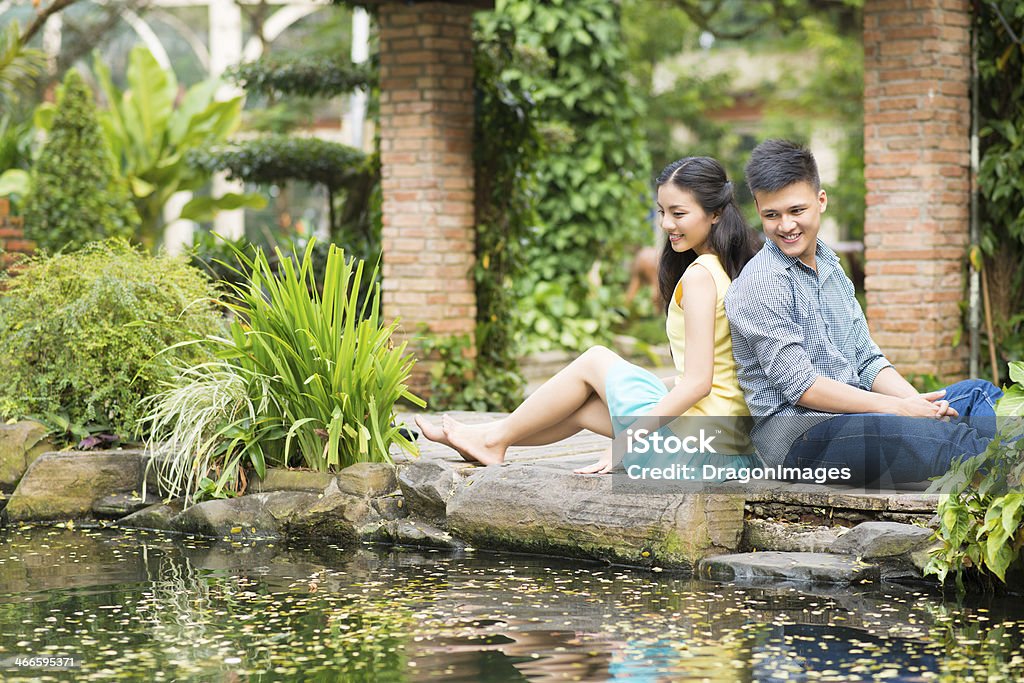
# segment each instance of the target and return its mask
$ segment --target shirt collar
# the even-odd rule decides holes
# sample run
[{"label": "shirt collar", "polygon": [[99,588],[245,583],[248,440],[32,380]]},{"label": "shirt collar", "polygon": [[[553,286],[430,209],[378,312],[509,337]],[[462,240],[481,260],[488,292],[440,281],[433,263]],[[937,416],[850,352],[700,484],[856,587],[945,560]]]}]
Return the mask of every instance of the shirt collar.
[{"label": "shirt collar", "polygon": [[[809,270],[809,268],[798,259],[784,254],[774,242],[766,238],[764,248],[772,255],[773,259],[783,267],[787,269],[797,264],[803,268]],[[821,239],[816,239],[816,260],[833,267],[839,263],[839,259],[836,253],[824,243]],[[818,267],[819,275],[822,274],[822,268]]]}]

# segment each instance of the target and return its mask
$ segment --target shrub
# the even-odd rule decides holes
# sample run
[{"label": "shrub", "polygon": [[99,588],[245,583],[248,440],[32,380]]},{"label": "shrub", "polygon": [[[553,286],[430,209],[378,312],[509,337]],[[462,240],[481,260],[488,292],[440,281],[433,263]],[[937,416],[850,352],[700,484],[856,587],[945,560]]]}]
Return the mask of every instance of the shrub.
[{"label": "shrub", "polygon": [[170,362],[197,362],[199,348],[178,347],[158,358],[159,352],[188,337],[212,334],[223,328],[222,318],[212,304],[212,287],[203,275],[182,260],[146,255],[119,241],[90,245],[77,253],[31,259],[0,287],[4,298],[0,311],[0,413],[10,417],[34,416],[55,429],[79,437],[86,431],[108,430],[120,436],[133,435],[140,414],[139,401],[175,375]]},{"label": "shrub", "polygon": [[364,263],[346,257],[340,248],[331,244],[322,282],[318,282],[313,265],[314,244],[310,242],[299,260],[275,251],[278,263],[276,273],[262,249],[252,256],[236,251],[246,279],[243,285],[235,285],[228,306],[236,317],[226,337],[209,336],[200,343],[218,358],[215,362],[186,370],[162,393],[153,397],[146,423],[153,427],[148,447],[161,457],[161,479],[168,494],[183,492],[190,503],[199,491],[214,497],[244,490],[244,466],[250,465],[262,477],[267,464],[300,465],[319,471],[338,469],[357,462],[389,462],[392,443],[414,453],[416,447],[401,434],[393,406],[403,398],[423,407],[424,402],[409,391],[406,383],[415,360],[391,340],[398,321],[383,324],[379,317],[380,285],[374,283],[368,296],[359,300],[364,279],[376,283],[376,270],[364,276]]},{"label": "shrub", "polygon": [[127,184],[115,171],[110,150],[99,126],[92,94],[78,73],[72,70],[66,76],[53,123],[46,142],[31,171],[30,190],[25,202],[24,211],[26,237],[34,240],[41,249],[53,251],[78,248],[89,242],[110,237],[132,237],[139,224],[139,217],[133,205]]},{"label": "shrub", "polygon": [[1019,560],[1024,540],[1024,415],[1024,363],[1016,362],[1009,365],[1012,383],[996,407],[999,430],[995,438],[983,453],[954,464],[948,473],[936,481],[932,489],[944,493],[938,506],[939,527],[935,534],[941,545],[935,549],[926,570],[944,582],[951,572],[954,576],[958,589],[964,590],[964,575],[987,583],[994,577],[1005,583],[1008,569]]}]

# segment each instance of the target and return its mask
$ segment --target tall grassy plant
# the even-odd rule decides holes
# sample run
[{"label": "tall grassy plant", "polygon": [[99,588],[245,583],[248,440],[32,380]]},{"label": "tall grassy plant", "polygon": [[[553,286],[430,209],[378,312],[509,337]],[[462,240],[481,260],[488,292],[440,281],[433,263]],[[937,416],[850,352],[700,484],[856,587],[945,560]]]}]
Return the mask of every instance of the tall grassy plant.
[{"label": "tall grassy plant", "polygon": [[[160,489],[170,498],[183,498],[187,506],[201,497],[222,498],[244,493],[246,485],[245,468],[251,466],[258,477],[265,477],[268,459],[263,446],[282,436],[286,430],[275,410],[268,410],[275,400],[270,390],[271,378],[250,372],[228,362],[215,361],[181,369],[173,382],[168,382],[166,390],[146,398],[145,403],[149,411],[140,423],[149,437],[147,444],[151,465],[155,465]],[[271,466],[284,464],[270,460]]]},{"label": "tall grassy plant", "polygon": [[[396,423],[395,404],[401,397],[421,407],[426,403],[410,392],[407,383],[415,358],[405,353],[406,343],[395,347],[391,341],[398,321],[383,325],[379,314],[380,293],[376,267],[367,275],[362,261],[345,258],[344,251],[334,245],[330,247],[322,284],[317,282],[312,259],[314,243],[310,242],[298,261],[276,250],[279,264],[276,274],[262,250],[253,255],[235,252],[248,283],[235,288],[229,304],[236,316],[228,339],[217,340],[215,353],[222,359],[273,379],[269,386],[275,400],[268,409],[279,408],[281,421],[287,428],[283,444],[284,462],[293,462],[293,448],[297,446],[302,464],[320,472],[360,462],[391,462],[389,447],[393,442],[412,454],[416,452],[414,444],[404,437]],[[359,294],[365,276],[375,283],[360,303]]]}]

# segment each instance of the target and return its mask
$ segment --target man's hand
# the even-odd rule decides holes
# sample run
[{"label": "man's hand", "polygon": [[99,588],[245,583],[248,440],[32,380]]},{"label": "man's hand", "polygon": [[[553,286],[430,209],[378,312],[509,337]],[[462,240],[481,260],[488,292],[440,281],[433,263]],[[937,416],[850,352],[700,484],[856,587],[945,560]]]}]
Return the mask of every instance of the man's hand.
[{"label": "man's hand", "polygon": [[891,399],[891,414],[914,417],[927,417],[938,419],[958,416],[958,412],[950,406],[948,401],[940,400],[945,394],[945,390],[940,390],[897,399]]}]

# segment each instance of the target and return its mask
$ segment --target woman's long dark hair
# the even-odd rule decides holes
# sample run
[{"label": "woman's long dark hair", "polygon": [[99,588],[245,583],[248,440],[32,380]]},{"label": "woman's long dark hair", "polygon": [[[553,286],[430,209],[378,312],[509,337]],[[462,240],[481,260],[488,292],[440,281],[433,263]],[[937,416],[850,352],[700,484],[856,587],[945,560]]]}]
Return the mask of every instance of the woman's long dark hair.
[{"label": "woman's long dark hair", "polygon": [[[756,235],[746,223],[736,203],[732,182],[728,181],[725,170],[718,161],[709,157],[687,157],[674,162],[665,168],[656,180],[657,188],[671,182],[678,189],[691,193],[708,215],[718,214],[719,220],[712,226],[708,239],[708,246],[718,257],[724,269],[731,279],[735,279],[743,267],[757,253],[761,245]],[[698,256],[692,249],[678,254],[673,250],[670,242],[666,241],[661,255],[659,267],[659,291],[667,309],[679,280],[686,269]]]}]

